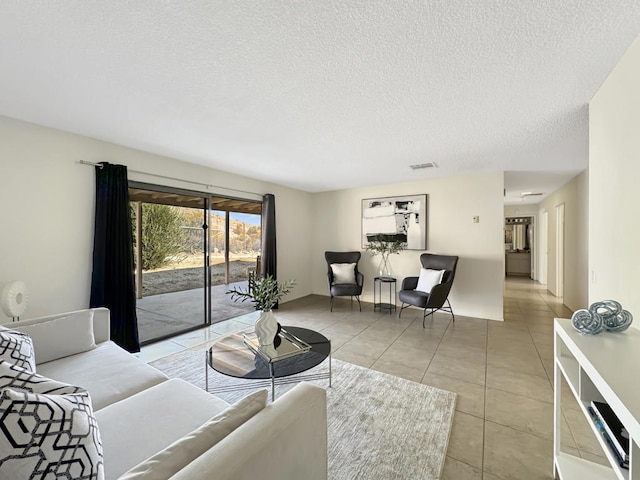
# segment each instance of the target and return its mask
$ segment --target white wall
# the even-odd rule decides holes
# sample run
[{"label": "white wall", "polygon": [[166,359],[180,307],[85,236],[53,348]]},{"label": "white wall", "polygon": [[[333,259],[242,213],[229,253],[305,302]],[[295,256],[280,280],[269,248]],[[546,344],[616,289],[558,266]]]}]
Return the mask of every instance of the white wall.
[{"label": "white wall", "polygon": [[589,167],[590,171],[589,198],[589,267],[595,277],[589,285],[589,302],[612,298],[618,301],[635,316],[634,326],[640,329],[640,215],[640,202],[637,197],[640,174],[640,37],[638,37],[619,62],[589,104],[590,118],[589,145],[590,149]]},{"label": "white wall", "polygon": [[[81,159],[91,162],[105,161],[126,165],[131,169],[260,193],[273,193],[276,198],[277,220],[278,278],[296,278],[298,284],[286,300],[291,300],[311,293],[311,279],[308,266],[312,240],[311,236],[313,219],[309,214],[312,208],[312,194],[167,158],[76,135],[6,118],[0,116],[0,208],[2,223],[0,238],[0,283],[20,279],[26,282],[30,292],[30,306],[24,318],[88,307],[91,275],[94,201],[94,168],[77,163]],[[132,173],[129,179],[202,191],[205,187]],[[238,196],[237,192],[212,188],[209,192]],[[7,320],[0,310],[0,323]],[[259,195],[246,197],[258,199]]]},{"label": "white wall", "polygon": [[[68,133],[0,116],[0,203],[4,228],[0,240],[0,283],[18,279],[26,281],[30,291],[30,305],[25,318],[88,307],[92,251],[94,196],[94,169],[77,163],[81,159],[91,162],[105,161],[127,165],[130,169],[245,190],[258,193],[275,193],[277,206],[278,262],[280,279],[295,278],[298,283],[287,301],[312,293],[327,295],[325,250],[360,250],[361,202],[363,198],[421,193],[429,193],[428,216],[428,251],[461,256],[451,297],[456,314],[502,320],[503,243],[502,173],[495,173],[363,188],[317,194],[311,194]],[[391,258],[398,279],[419,273],[419,251],[406,251]],[[189,183],[131,173],[129,179],[195,190],[204,190]],[[379,259],[363,253],[362,269],[367,277],[365,300],[372,300],[372,278]],[[213,188],[209,192],[236,195],[233,191]],[[472,224],[472,216],[480,216],[480,223]],[[0,323],[7,320],[0,311]]]},{"label": "white wall", "polygon": [[[321,193],[314,195],[314,237],[312,262],[313,293],[328,295],[324,250],[361,250],[361,201],[365,198],[408,195],[424,193],[428,194],[428,217],[427,251],[433,253],[460,255],[456,277],[450,297],[455,314],[499,320],[503,319],[503,289],[504,267],[503,230],[503,174],[501,172],[351,189]],[[404,276],[418,275],[420,267],[419,257],[422,251],[406,251],[390,256],[394,275],[398,278],[398,289]],[[364,300],[373,301],[373,279],[379,259],[365,252],[359,266],[365,277]],[[472,216],[480,216],[480,223],[472,223]]]},{"label": "white wall", "polygon": [[533,216],[537,215],[538,211],[538,204],[524,204],[519,205],[504,205],[504,217]]},{"label": "white wall", "polygon": [[[543,212],[548,211],[548,241],[547,287],[549,291],[555,295],[559,289],[556,283],[556,206],[565,204],[564,255],[564,294],[563,303],[571,309],[575,310],[587,306],[588,296],[588,236],[589,172],[585,171],[553,193],[540,203],[537,218],[541,218]],[[540,229],[538,229],[538,246],[540,242]]]}]

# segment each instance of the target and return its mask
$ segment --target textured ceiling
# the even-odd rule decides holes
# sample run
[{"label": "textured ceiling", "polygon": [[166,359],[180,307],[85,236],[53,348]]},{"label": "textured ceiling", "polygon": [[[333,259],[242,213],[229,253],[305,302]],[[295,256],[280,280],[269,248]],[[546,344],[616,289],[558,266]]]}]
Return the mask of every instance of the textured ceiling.
[{"label": "textured ceiling", "polygon": [[[4,0],[0,3],[0,114],[313,192],[482,171],[550,173],[565,180],[588,166],[588,102],[640,30],[640,1],[634,0],[491,1],[465,0],[417,1],[363,0],[198,1]],[[435,161],[440,168],[413,172],[408,165]]]}]

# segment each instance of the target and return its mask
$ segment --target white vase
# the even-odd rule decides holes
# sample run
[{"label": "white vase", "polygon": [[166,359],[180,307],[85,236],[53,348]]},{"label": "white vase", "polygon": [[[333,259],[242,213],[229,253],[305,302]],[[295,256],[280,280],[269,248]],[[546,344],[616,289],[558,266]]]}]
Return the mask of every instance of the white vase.
[{"label": "white vase", "polygon": [[261,311],[258,319],[255,324],[255,331],[258,341],[261,346],[269,345],[273,345],[275,336],[276,336],[278,328],[278,323],[272,311],[268,310],[269,311]]}]

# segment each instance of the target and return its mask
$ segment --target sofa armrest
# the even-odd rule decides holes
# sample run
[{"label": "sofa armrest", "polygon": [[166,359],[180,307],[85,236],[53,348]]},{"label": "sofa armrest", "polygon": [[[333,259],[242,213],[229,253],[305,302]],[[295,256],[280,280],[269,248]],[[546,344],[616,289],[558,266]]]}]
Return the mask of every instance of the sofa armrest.
[{"label": "sofa armrest", "polygon": [[326,392],[323,388],[303,382],[269,405],[198,458],[170,478],[174,480],[196,480],[203,479],[229,480],[282,479],[326,480],[328,464],[327,441],[327,415]]}]

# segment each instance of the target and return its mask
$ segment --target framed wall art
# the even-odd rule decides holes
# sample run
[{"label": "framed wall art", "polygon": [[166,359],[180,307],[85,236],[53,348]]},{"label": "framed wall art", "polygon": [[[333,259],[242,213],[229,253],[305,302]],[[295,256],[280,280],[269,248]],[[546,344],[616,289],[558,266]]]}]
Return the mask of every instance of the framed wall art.
[{"label": "framed wall art", "polygon": [[406,249],[417,250],[425,250],[427,234],[427,194],[375,198],[362,200],[362,247],[366,249],[370,240],[379,235],[383,235],[390,240],[399,240],[405,243]]}]

